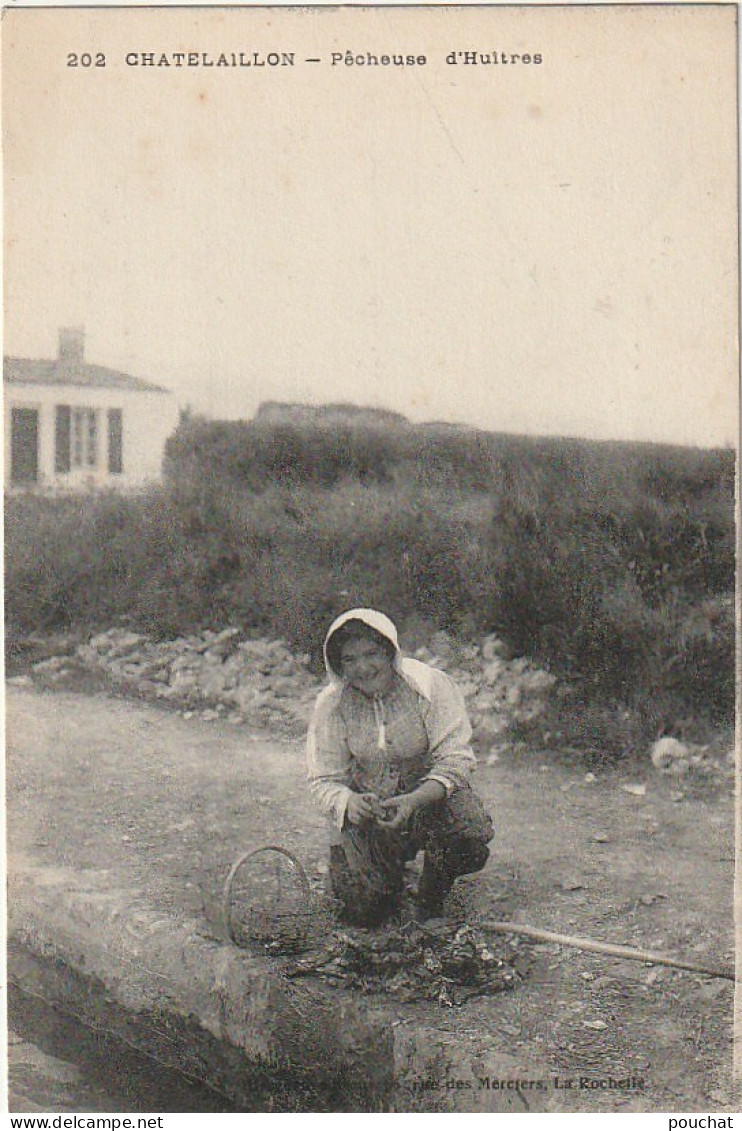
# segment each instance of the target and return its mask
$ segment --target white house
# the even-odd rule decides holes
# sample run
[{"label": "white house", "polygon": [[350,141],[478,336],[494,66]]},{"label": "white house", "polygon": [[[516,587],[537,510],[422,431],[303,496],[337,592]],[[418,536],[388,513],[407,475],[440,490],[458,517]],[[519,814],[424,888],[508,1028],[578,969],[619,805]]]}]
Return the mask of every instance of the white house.
[{"label": "white house", "polygon": [[59,355],[54,361],[8,357],[4,358],[4,399],[5,489],[82,490],[110,487],[128,489],[161,479],[165,441],[178,424],[178,409],[171,391],[130,375],[84,361],[84,332],[78,329],[61,329],[59,337]]}]

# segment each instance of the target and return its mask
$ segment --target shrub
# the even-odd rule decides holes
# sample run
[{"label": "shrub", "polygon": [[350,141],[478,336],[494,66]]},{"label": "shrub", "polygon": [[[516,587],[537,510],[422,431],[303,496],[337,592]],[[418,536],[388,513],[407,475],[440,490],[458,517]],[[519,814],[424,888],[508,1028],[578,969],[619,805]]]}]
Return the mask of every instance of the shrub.
[{"label": "shrub", "polygon": [[719,722],[731,719],[734,699],[734,627],[730,599],[734,579],[733,458],[730,452],[686,452],[670,449],[392,428],[224,424],[184,420],[170,446],[167,485],[133,497],[106,495],[81,499],[10,498],[6,505],[6,617],[10,635],[71,628],[97,631],[121,620],[161,638],[235,623],[251,634],[281,637],[321,662],[319,643],[330,619],[353,604],[380,606],[420,642],[426,631],[444,629],[464,637],[495,631],[521,652],[571,679],[600,717],[605,705],[620,705],[641,718],[647,734],[656,735],[690,714]]},{"label": "shrub", "polygon": [[[717,498],[696,499],[693,507],[682,489],[677,500],[646,493],[646,476],[632,479],[622,493],[575,461],[551,476],[542,468],[510,469],[509,490],[500,496],[490,534],[494,554],[496,583],[491,594],[489,626],[501,626],[515,647],[582,683],[594,697],[622,702],[643,713],[648,731],[663,732],[679,714],[692,710],[708,718],[731,719],[734,700],[733,617],[727,595],[733,587],[732,500],[728,495],[725,516]],[[708,509],[714,512],[719,537],[709,538]],[[710,480],[711,495],[716,496],[721,483]]]}]

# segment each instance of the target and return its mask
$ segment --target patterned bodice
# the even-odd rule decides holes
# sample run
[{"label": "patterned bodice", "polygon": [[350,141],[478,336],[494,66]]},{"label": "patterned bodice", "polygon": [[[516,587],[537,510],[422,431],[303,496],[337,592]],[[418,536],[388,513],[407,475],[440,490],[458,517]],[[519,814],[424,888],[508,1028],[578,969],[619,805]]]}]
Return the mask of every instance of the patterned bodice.
[{"label": "patterned bodice", "polygon": [[355,689],[346,687],[343,691],[340,707],[351,764],[350,788],[358,792],[375,792],[380,798],[387,798],[415,787],[431,766],[430,746],[418,694],[403,680],[396,675],[391,691],[382,698],[370,699]]}]

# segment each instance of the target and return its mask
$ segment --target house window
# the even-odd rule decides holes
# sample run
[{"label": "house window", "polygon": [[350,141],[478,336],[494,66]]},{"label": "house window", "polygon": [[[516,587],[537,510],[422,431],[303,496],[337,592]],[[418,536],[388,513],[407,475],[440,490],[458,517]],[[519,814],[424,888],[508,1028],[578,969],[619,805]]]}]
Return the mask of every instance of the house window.
[{"label": "house window", "polygon": [[108,428],[108,471],[112,474],[121,474],[123,470],[123,422],[121,409],[109,409],[107,414]]},{"label": "house window", "polygon": [[97,415],[95,409],[83,407],[73,407],[72,412],[71,427],[71,464],[73,468],[91,468],[97,466]]}]

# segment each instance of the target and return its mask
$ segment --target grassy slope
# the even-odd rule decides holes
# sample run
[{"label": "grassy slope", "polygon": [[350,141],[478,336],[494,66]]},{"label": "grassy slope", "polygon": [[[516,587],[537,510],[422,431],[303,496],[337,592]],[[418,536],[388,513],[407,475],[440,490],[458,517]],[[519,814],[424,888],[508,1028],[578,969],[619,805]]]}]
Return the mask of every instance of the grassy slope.
[{"label": "grassy slope", "polygon": [[28,632],[100,628],[121,620],[160,636],[237,623],[253,634],[281,637],[314,654],[328,619],[351,604],[378,605],[397,619],[412,644],[439,627],[469,637],[496,630],[517,651],[529,654],[579,683],[588,702],[629,711],[647,733],[692,731],[698,724],[730,723],[733,707],[734,453],[649,445],[607,444],[406,427],[308,426],[208,422],[185,420],[168,447],[168,484],[141,496],[70,499],[11,498],[6,505],[6,604],[10,646]]}]

